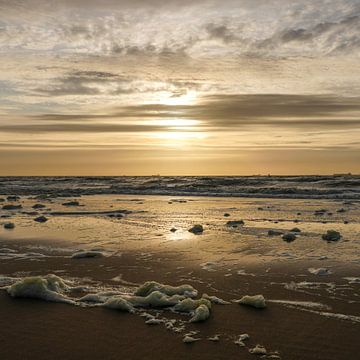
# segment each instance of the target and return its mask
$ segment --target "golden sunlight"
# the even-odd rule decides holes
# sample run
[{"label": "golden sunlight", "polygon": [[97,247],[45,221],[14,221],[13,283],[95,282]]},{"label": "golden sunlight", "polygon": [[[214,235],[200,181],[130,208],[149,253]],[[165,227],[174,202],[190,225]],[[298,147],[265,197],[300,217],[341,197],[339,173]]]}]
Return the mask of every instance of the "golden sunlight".
[{"label": "golden sunlight", "polygon": [[159,103],[165,105],[174,105],[172,106],[181,105],[191,105],[195,103],[197,98],[197,92],[195,91],[189,91],[185,94],[180,96],[176,96],[175,97],[173,93],[169,93],[168,92],[167,97],[160,99]]},{"label": "golden sunlight", "polygon": [[167,145],[175,146],[184,145],[184,143],[189,141],[196,140],[202,140],[206,138],[207,137],[205,133],[200,132],[188,131],[190,132],[182,131],[170,131],[168,132],[157,132],[151,135],[152,138],[157,139],[163,140],[163,145]]},{"label": "golden sunlight", "polygon": [[184,127],[192,129],[194,127],[201,124],[201,121],[192,119],[183,119],[175,118],[173,119],[166,119],[152,120],[151,122],[153,125],[157,125],[166,126],[174,128],[181,128],[183,129]]}]

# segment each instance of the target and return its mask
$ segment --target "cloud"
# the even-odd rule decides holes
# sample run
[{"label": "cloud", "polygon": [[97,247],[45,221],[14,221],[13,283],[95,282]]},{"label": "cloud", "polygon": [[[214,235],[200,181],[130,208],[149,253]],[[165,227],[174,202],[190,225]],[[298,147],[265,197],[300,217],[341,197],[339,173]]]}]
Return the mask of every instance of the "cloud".
[{"label": "cloud", "polygon": [[94,133],[119,133],[123,132],[125,133],[142,132],[167,131],[172,131],[167,127],[156,125],[143,125],[119,124],[87,123],[75,123],[67,122],[65,123],[29,124],[0,125],[0,132],[13,133],[25,133],[29,134],[48,133]]},{"label": "cloud", "polygon": [[[114,94],[121,93],[131,93],[132,89],[125,89],[123,86],[131,82],[129,77],[119,75],[114,73],[98,71],[73,71],[66,75],[55,79],[51,79],[50,83],[47,87],[33,89],[34,91],[45,96],[52,96],[85,95],[97,95],[103,92],[110,92]],[[111,91],[105,88],[110,85],[111,87]]]},{"label": "cloud", "polygon": [[231,30],[225,25],[218,25],[211,23],[206,26],[206,29],[209,35],[210,39],[219,39],[223,41],[224,43],[228,43],[233,41],[238,40],[238,39],[235,34],[233,34]]},{"label": "cloud", "polygon": [[[201,56],[235,54],[239,56],[252,56],[261,58],[291,56],[320,56],[344,54],[355,55],[359,47],[360,17],[360,8],[354,0],[329,1],[319,0],[315,5],[304,0],[295,3],[286,1],[262,1],[205,0],[196,2],[175,0],[164,2],[159,0],[89,1],[84,0],[47,2],[40,0],[30,0],[33,6],[29,6],[29,1],[2,0],[0,6],[4,20],[0,25],[0,46],[9,51],[43,51],[59,54],[75,54],[105,56],[167,57],[183,58],[189,56],[196,58]],[[218,41],[220,45],[213,44],[209,47],[208,40]]]},{"label": "cloud", "polygon": [[237,94],[233,95],[211,95],[203,97],[196,105],[172,105],[154,104],[123,107],[118,111],[114,111],[112,116],[139,118],[184,118],[200,120],[210,126],[224,129],[245,125],[259,125],[282,126],[290,127],[315,125],[325,127],[360,126],[360,97],[341,97],[318,95],[291,95],[269,94],[243,95]]},{"label": "cloud", "polygon": [[118,107],[110,109],[105,114],[65,114],[44,114],[28,116],[28,122],[5,124],[0,125],[0,132],[21,132],[28,133],[51,132],[74,132],[79,133],[114,132],[143,132],[180,131],[176,126],[171,126],[171,119],[199,120],[199,124],[191,126],[191,131],[200,132],[218,132],[239,130],[240,129],[257,130],[272,128],[275,133],[277,128],[303,131],[316,130],[343,129],[347,128],[360,129],[360,97],[343,97],[312,95],[268,95],[218,95],[206,96],[197,103],[192,105],[178,105],[148,104]]}]

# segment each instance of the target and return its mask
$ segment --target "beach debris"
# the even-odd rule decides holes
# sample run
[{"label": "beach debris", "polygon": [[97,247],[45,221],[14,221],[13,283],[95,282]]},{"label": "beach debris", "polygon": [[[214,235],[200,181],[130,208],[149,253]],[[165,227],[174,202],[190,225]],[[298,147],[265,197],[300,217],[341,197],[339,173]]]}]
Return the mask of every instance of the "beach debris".
[{"label": "beach debris", "polygon": [[15,228],[15,224],[11,222],[8,222],[3,225],[4,229],[13,229]]},{"label": "beach debris", "polygon": [[186,284],[178,286],[173,286],[161,284],[155,281],[147,281],[137,289],[134,294],[137,296],[146,296],[150,294],[155,291],[162,293],[169,296],[176,295],[182,295],[188,297],[196,297],[198,293],[196,289],[191,286]]},{"label": "beach debris", "polygon": [[301,231],[302,230],[296,227],[292,229],[291,228],[290,232],[293,232],[300,233]]},{"label": "beach debris", "polygon": [[209,307],[204,304],[201,304],[200,306],[196,308],[193,316],[190,320],[190,322],[194,323],[195,322],[201,322],[207,320],[210,316],[210,312]]},{"label": "beach debris", "polygon": [[260,295],[252,295],[254,296],[246,295],[244,296],[239,300],[234,301],[241,305],[245,305],[257,308],[259,309],[266,308],[266,303],[265,299],[263,295],[259,294]]},{"label": "beach debris", "polygon": [[15,202],[20,200],[20,196],[12,195],[6,197],[7,201],[11,201],[9,202],[15,201]]},{"label": "beach debris", "polygon": [[190,232],[196,235],[201,234],[203,233],[204,229],[202,225],[198,224],[195,225],[188,230]]},{"label": "beach debris", "polygon": [[207,340],[215,342],[218,342],[220,339],[220,335],[218,334],[214,334],[216,335],[207,338]]},{"label": "beach debris", "polygon": [[61,204],[64,206],[80,206],[80,203],[77,201],[71,201],[67,202]]},{"label": "beach debris", "polygon": [[35,204],[31,207],[34,209],[41,209],[46,207],[47,206],[39,203],[36,204]]},{"label": "beach debris", "polygon": [[279,230],[275,230],[272,229],[268,230],[268,236],[278,236],[283,235],[283,232]]},{"label": "beach debris", "polygon": [[37,217],[33,220],[40,223],[43,223],[49,220],[44,216],[41,216]]},{"label": "beach debris", "polygon": [[316,210],[314,213],[314,215],[319,216],[325,215],[324,214],[328,211],[325,209],[318,209],[320,210]]},{"label": "beach debris", "polygon": [[223,217],[224,216],[225,217],[229,217],[231,215],[228,213],[224,213]]},{"label": "beach debris", "polygon": [[322,235],[322,239],[328,241],[337,241],[341,239],[341,235],[340,232],[333,230],[327,230],[327,232],[326,233]]},{"label": "beach debris", "polygon": [[90,250],[88,251],[78,251],[72,254],[71,258],[74,259],[91,258],[99,257],[103,257],[104,256],[103,252],[99,251]]},{"label": "beach debris", "polygon": [[117,218],[119,219],[123,217],[124,215],[120,213],[111,213],[107,215],[108,217],[113,218]]},{"label": "beach debris", "polygon": [[173,228],[170,229],[171,233],[172,231],[173,233],[177,231],[177,229],[173,227]]},{"label": "beach debris", "polygon": [[294,233],[288,232],[290,233],[285,233],[282,237],[283,240],[287,242],[291,242],[295,240],[296,240],[296,235]]},{"label": "beach debris", "polygon": [[53,302],[60,302],[65,303],[74,304],[74,301],[68,298],[63,292],[69,291],[69,287],[63,279],[53,274],[48,274],[50,275],[42,276],[26,277],[22,279],[10,286],[7,290],[10,296],[17,298],[17,297],[24,298],[31,298],[40,299]]},{"label": "beach debris", "polygon": [[193,343],[197,341],[199,341],[202,339],[198,338],[194,338],[193,336],[185,335],[185,337],[183,339],[183,343],[190,344],[188,343]]},{"label": "beach debris", "polygon": [[212,303],[222,305],[227,305],[231,304],[231,303],[220,298],[215,296],[211,296],[205,293],[204,293],[202,297],[203,299],[207,299],[208,300]]},{"label": "beach debris", "polygon": [[249,352],[255,355],[266,355],[267,353],[266,348],[258,344],[253,348],[251,350],[250,348]]},{"label": "beach debris", "polygon": [[33,211],[27,212],[28,211],[23,211],[20,213],[31,216],[35,216],[39,214],[37,211]]},{"label": "beach debris", "polygon": [[236,227],[244,225],[246,223],[242,220],[231,220],[227,222],[226,225],[230,227]]},{"label": "beach debris", "polygon": [[22,209],[22,205],[17,205],[9,204],[5,204],[7,205],[3,205],[2,208],[4,210],[15,210]]},{"label": "beach debris", "polygon": [[316,275],[325,276],[323,275],[328,275],[332,273],[329,269],[325,268],[309,268],[308,270],[311,274]]}]

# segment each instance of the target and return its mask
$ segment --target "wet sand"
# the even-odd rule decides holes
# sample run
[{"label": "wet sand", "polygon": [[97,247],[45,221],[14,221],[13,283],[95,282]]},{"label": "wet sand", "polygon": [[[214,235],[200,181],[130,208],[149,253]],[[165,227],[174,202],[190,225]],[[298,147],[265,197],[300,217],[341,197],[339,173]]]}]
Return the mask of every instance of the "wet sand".
[{"label": "wet sand", "polygon": [[[11,249],[19,254],[41,253],[43,257],[30,256],[5,258],[6,253],[0,250],[0,274],[18,277],[53,274],[66,278],[108,287],[127,286],[134,287],[149,280],[171,285],[190,284],[199,291],[230,301],[247,294],[263,294],[267,301],[267,309],[256,309],[239,305],[213,305],[210,318],[203,323],[187,324],[184,333],[175,333],[166,329],[163,325],[148,326],[140,316],[98,307],[81,307],[32,299],[13,299],[4,290],[0,292],[0,351],[1,359],[49,359],[49,353],[52,359],[110,359],[124,357],[128,359],[249,359],[257,357],[247,351],[259,343],[268,349],[268,358],[295,359],[349,359],[359,352],[360,322],[328,316],[312,309],[272,301],[316,302],[328,306],[327,313],[360,316],[359,283],[349,283],[348,277],[359,277],[360,269],[358,246],[358,203],[344,214],[335,211],[343,205],[332,202],[311,202],[308,213],[303,201],[271,202],[275,209],[258,210],[270,203],[266,200],[244,201],[223,199],[225,202],[208,200],[168,204],[169,198],[148,198],[134,202],[127,196],[119,200],[109,198],[80,198],[87,210],[98,209],[105,212],[110,206],[132,210],[132,213],[119,220],[102,216],[73,215],[69,222],[68,217],[47,215],[50,220],[43,224],[36,224],[29,215],[14,212],[10,218],[16,225],[14,231],[0,231],[0,249]],[[291,244],[283,242],[280,237],[267,237],[267,228],[290,228],[295,226],[305,231]],[[345,217],[351,221],[349,230],[342,230],[343,238],[339,242],[329,244],[320,239],[326,227],[346,229],[343,223]],[[70,259],[71,254],[77,250],[96,247],[109,252],[100,258]],[[223,216],[225,210],[232,214],[229,219],[245,218],[245,226],[233,229],[223,225],[229,220]],[[198,329],[201,341],[185,345],[182,341],[185,332]],[[330,223],[324,224],[313,215],[314,209],[328,207],[333,214],[325,217]],[[189,224],[204,223],[204,235],[194,235],[187,232]],[[244,348],[233,343],[242,332],[251,335]],[[326,276],[312,275],[308,268],[328,268],[332,272]],[[185,318],[164,310],[160,315],[171,318]],[[60,198],[50,205],[53,211],[61,209]],[[211,342],[206,338],[220,333],[220,342]],[[23,205],[25,210],[35,201],[24,198]],[[294,214],[302,210],[297,223],[293,223]],[[173,234],[168,230],[175,225],[180,231]],[[320,261],[319,255],[328,257]]]}]

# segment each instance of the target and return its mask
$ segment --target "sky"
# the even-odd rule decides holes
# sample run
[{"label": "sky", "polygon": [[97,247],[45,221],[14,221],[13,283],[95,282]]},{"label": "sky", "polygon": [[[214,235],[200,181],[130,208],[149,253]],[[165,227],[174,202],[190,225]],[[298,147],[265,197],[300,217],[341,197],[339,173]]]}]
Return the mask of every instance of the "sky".
[{"label": "sky", "polygon": [[0,0],[0,175],[219,175],[360,173],[360,0],[354,0],[191,0]]}]

